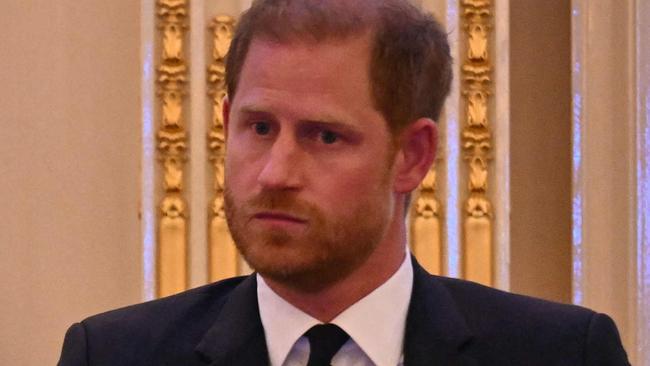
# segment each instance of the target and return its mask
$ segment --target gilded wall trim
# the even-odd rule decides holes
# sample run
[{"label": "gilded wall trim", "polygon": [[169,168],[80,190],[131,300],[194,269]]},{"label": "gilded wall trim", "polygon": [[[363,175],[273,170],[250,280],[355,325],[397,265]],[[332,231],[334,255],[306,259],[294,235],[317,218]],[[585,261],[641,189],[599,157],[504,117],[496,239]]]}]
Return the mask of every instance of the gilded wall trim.
[{"label": "gilded wall trim", "polygon": [[224,122],[222,113],[224,100],[226,96],[225,71],[225,59],[234,33],[235,19],[229,16],[221,15],[212,19],[211,28],[213,35],[212,59],[208,69],[208,75],[209,95],[212,100],[212,111],[211,126],[208,135],[208,141],[211,161],[213,166],[214,178],[214,198],[211,205],[211,215],[209,227],[209,278],[210,282],[234,276],[241,272],[239,256],[227,226],[224,209],[224,172],[225,150],[225,139]]},{"label": "gilded wall trim", "polygon": [[163,195],[160,207],[159,231],[157,257],[157,293],[159,297],[170,295],[185,290],[188,284],[187,249],[187,205],[183,196],[184,166],[186,160],[187,134],[184,118],[183,107],[187,77],[187,66],[184,54],[184,42],[187,13],[187,0],[157,0],[157,13],[161,38],[161,59],[157,71],[158,95],[161,105],[161,119],[157,136],[159,155],[163,169]]},{"label": "gilded wall trim", "polygon": [[412,212],[413,217],[411,224],[411,247],[420,264],[430,273],[438,275],[442,274],[442,265],[441,212],[442,210],[440,202],[437,197],[437,181],[436,164],[431,169],[419,187],[419,191]]},{"label": "gilded wall trim", "polygon": [[489,161],[492,150],[489,103],[492,66],[489,56],[490,46],[489,38],[493,14],[491,0],[462,0],[462,13],[467,42],[467,50],[462,69],[462,92],[465,102],[465,124],[461,133],[462,145],[465,153],[464,158],[467,163],[468,196],[464,206],[465,214],[463,225],[464,236],[463,247],[463,274],[465,278],[488,285],[492,285],[494,276],[493,259],[493,209],[487,195],[489,172]]}]

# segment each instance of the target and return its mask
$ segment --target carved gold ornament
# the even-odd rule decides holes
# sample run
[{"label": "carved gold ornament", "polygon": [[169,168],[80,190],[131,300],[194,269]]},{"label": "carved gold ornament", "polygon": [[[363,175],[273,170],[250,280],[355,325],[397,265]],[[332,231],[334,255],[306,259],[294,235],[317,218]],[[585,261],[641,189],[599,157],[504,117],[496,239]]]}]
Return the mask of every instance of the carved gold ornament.
[{"label": "carved gold ornament", "polygon": [[489,33],[492,19],[491,4],[490,0],[462,0],[463,14],[467,36],[467,55],[462,68],[462,77],[463,81],[462,92],[466,102],[466,123],[462,132],[462,146],[465,153],[464,158],[467,163],[468,173],[468,197],[465,203],[465,219],[463,224],[464,232],[463,275],[467,279],[488,285],[493,284],[493,257],[492,222],[493,210],[487,195],[491,147],[491,134],[489,120],[489,101],[492,69],[489,58]]},{"label": "carved gold ornament", "polygon": [[209,95],[212,100],[212,116],[211,127],[207,137],[214,174],[214,197],[211,207],[211,215],[209,231],[209,280],[214,281],[234,276],[241,272],[239,255],[230,234],[225,217],[224,206],[224,195],[225,189],[224,182],[225,136],[223,114],[223,105],[226,94],[225,71],[225,60],[234,32],[235,21],[233,17],[221,15],[214,18],[211,24],[211,29],[213,33],[212,62],[208,69],[208,75]]},{"label": "carved gold ornament", "polygon": [[187,206],[183,196],[184,166],[186,160],[187,134],[183,117],[183,105],[187,75],[187,67],[183,54],[187,0],[158,0],[157,13],[160,23],[162,43],[161,61],[157,71],[158,94],[161,104],[161,121],[157,135],[158,148],[163,168],[163,196],[160,206],[161,214],[160,218],[157,257],[157,293],[159,297],[167,296],[185,290],[188,284],[187,251]]},{"label": "carved gold ornament", "polygon": [[437,175],[434,164],[419,187],[417,199],[415,201],[412,213],[413,217],[411,225],[411,246],[414,254],[417,258],[419,263],[430,273],[439,275],[442,274],[441,213],[441,205],[436,195],[437,185]]}]

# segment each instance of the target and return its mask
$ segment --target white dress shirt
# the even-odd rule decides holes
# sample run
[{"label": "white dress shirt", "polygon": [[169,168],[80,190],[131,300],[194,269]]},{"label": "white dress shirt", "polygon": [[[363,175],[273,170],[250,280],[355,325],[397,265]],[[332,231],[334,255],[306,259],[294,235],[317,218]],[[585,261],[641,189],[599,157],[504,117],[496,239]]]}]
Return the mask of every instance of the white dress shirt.
[{"label": "white dress shirt", "polygon": [[[399,366],[403,364],[403,342],[406,320],[413,282],[413,270],[408,251],[399,269],[386,281],[372,292],[345,310],[331,321],[349,334],[350,338],[342,347],[332,360],[332,366]],[[303,366],[307,364],[309,353],[309,341],[303,334],[310,328],[320,322],[289,303],[276,294],[258,273],[257,278],[257,292],[261,319],[264,329],[271,366]]]}]

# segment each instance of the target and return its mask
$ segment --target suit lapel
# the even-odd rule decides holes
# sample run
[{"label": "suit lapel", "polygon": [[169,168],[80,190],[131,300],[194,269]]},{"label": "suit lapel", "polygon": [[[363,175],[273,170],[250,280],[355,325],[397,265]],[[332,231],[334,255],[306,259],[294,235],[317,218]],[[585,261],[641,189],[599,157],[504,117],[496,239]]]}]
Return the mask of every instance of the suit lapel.
[{"label": "suit lapel", "polygon": [[446,289],[435,277],[430,275],[413,259],[414,277],[413,290],[407,320],[404,344],[404,366],[437,365],[478,365],[476,361],[463,351],[463,347],[470,343],[472,336],[463,317],[457,308],[454,300]]},{"label": "suit lapel", "polygon": [[[404,344],[404,366],[455,365],[475,365],[479,363],[463,350],[470,344],[472,336],[463,317],[457,308],[455,302],[447,290],[435,277],[430,275],[413,259],[414,277],[413,290],[407,320]],[[263,327],[260,319],[257,298],[257,287],[255,275],[251,275],[232,291],[222,308],[217,319],[195,349],[210,366],[265,366],[269,364],[268,355]]]},{"label": "suit lapel", "polygon": [[215,366],[245,366],[268,365],[269,361],[264,332],[259,313],[257,298],[257,287],[255,275],[251,275],[235,288],[228,297],[215,322],[205,335],[196,349],[210,365]]}]

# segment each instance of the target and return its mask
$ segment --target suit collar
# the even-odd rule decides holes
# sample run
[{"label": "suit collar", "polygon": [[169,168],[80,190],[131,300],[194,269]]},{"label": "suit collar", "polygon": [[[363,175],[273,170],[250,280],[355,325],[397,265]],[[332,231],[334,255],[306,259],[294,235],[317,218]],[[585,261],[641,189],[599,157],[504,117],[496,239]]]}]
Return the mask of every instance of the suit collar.
[{"label": "suit collar", "polygon": [[250,275],[230,293],[213,326],[209,329],[196,349],[211,366],[235,366],[239,365],[244,366],[269,365],[268,356],[264,333],[259,314],[257,297],[255,275]]},{"label": "suit collar", "polygon": [[[452,296],[441,282],[435,277],[430,275],[413,259],[414,282],[412,295],[408,313],[404,343],[404,366],[445,365],[478,365],[464,350],[471,343],[472,335]],[[254,275],[248,277],[232,291],[222,308],[215,323],[208,331],[196,349],[211,366],[260,366],[269,364],[267,347],[259,312],[256,287],[256,279]]]},{"label": "suit collar", "polygon": [[429,274],[413,258],[414,278],[413,289],[407,322],[404,345],[405,366],[435,365],[477,365],[476,361],[464,352],[464,347],[470,343],[472,335],[452,296],[439,280]]}]

